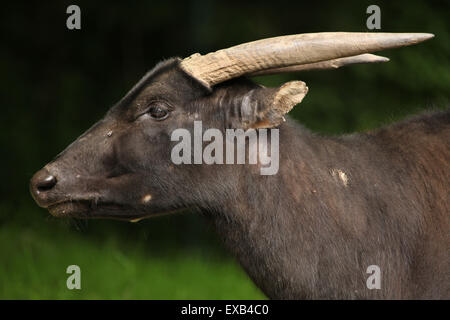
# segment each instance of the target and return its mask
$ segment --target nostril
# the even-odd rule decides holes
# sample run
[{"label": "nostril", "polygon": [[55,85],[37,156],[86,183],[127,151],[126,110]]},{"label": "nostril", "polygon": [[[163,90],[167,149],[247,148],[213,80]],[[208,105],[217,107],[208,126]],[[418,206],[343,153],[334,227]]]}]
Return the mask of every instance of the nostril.
[{"label": "nostril", "polygon": [[52,175],[49,175],[45,177],[37,182],[36,186],[39,191],[46,191],[51,189],[56,185],[57,181],[56,177]]},{"label": "nostril", "polygon": [[55,195],[53,191],[58,181],[55,175],[51,174],[45,167],[34,174],[30,181],[29,189],[30,187],[30,192],[32,196],[39,206],[43,207],[47,207],[54,199],[53,199]]}]

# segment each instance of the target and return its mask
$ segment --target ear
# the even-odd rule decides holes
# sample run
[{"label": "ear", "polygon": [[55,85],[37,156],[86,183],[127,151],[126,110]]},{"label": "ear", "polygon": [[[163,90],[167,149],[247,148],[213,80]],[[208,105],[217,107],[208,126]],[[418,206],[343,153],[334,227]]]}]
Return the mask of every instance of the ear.
[{"label": "ear", "polygon": [[260,87],[252,90],[240,97],[237,104],[235,104],[235,108],[239,109],[237,113],[233,113],[231,121],[232,126],[236,128],[248,129],[253,128],[272,128],[278,126],[285,121],[284,116],[287,113],[297,104],[301,102],[308,91],[308,88],[304,82],[300,81],[290,81],[278,88],[270,88]]}]

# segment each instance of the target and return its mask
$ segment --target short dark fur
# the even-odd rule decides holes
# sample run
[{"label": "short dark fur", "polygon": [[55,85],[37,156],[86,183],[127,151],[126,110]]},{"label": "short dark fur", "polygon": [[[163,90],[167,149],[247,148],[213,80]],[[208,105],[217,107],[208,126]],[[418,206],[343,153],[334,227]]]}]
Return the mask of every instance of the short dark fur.
[{"label": "short dark fur", "polygon": [[[253,280],[268,297],[277,299],[430,298],[450,298],[450,210],[449,205],[450,111],[427,113],[373,132],[338,137],[323,137],[312,133],[290,119],[280,126],[280,168],[277,175],[262,176],[255,165],[173,165],[170,160],[170,151],[174,143],[170,141],[170,133],[177,128],[192,129],[194,119],[203,121],[204,128],[238,128],[242,117],[240,110],[240,98],[259,86],[245,79],[236,79],[219,85],[208,91],[178,68],[178,58],[162,63],[143,80],[97,124],[65,150],[61,155],[34,176],[31,183],[31,191],[37,202],[57,216],[99,217],[132,219],[185,208],[197,208],[213,222],[228,248],[232,251]],[[140,117],[153,101],[163,101],[171,111],[170,117],[162,122]],[[380,266],[382,278],[380,291],[366,288],[367,267],[374,264]],[[50,190],[39,189],[40,180],[49,173],[57,178],[57,184]],[[259,94],[259,104],[269,108],[269,103]],[[152,195],[151,201],[143,204],[142,199],[147,193]],[[345,173],[345,183],[338,173]]]}]

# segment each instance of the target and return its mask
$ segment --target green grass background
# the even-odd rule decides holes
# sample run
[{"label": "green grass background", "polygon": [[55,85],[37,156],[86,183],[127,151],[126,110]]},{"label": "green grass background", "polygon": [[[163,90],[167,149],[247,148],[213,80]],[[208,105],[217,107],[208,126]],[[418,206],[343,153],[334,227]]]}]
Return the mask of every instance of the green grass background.
[{"label": "green grass background", "polygon": [[[232,258],[220,250],[212,232],[203,238],[209,245],[196,246],[181,239],[169,239],[163,235],[151,242],[151,233],[163,229],[176,228],[173,218],[177,218],[201,224],[208,233],[208,225],[198,217],[186,213],[187,217],[162,217],[142,222],[126,225],[128,236],[119,238],[113,231],[116,229],[123,232],[124,223],[111,221],[68,222],[47,217],[45,211],[34,208],[18,208],[7,210],[16,214],[35,214],[41,218],[29,224],[10,223],[2,225],[0,229],[0,244],[2,262],[0,266],[0,299],[265,299],[264,295],[260,292]],[[67,290],[66,281],[69,276],[66,272],[67,267],[74,264],[81,268],[81,290]]]}]

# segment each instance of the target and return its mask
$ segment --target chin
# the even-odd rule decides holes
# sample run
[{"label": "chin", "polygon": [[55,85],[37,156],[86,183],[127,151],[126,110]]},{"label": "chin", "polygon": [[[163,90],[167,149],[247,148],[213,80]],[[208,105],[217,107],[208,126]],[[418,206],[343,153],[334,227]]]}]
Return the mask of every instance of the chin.
[{"label": "chin", "polygon": [[89,214],[90,210],[90,206],[88,202],[80,201],[67,201],[49,205],[47,208],[51,215],[58,217],[68,217],[83,218],[87,218]]}]

